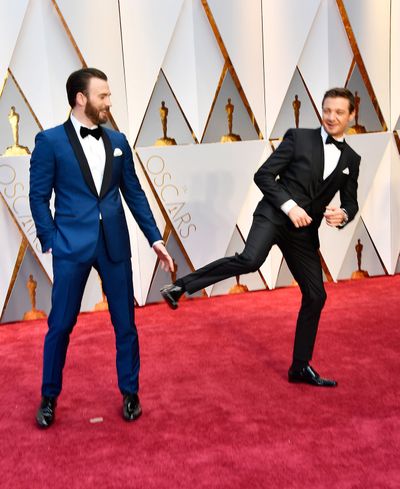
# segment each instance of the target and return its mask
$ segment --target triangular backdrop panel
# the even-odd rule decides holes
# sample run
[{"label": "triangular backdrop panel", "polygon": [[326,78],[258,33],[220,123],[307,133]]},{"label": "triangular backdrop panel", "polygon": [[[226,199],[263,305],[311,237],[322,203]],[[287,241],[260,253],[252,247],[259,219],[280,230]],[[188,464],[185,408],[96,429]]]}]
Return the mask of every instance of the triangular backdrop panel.
[{"label": "triangular backdrop panel", "polygon": [[[271,139],[275,139],[283,137],[288,128],[295,127],[295,117],[293,103],[300,102],[301,103],[299,113],[299,127],[312,128],[318,127],[320,123],[316,112],[299,73],[298,69],[296,69],[284,100],[274,127],[270,136]],[[297,94],[297,101],[295,102],[295,97]]]},{"label": "triangular backdrop panel", "polygon": [[[166,241],[166,245],[169,253],[176,265],[176,277],[179,278],[186,275],[192,271],[186,260],[174,235],[171,233]],[[159,302],[163,300],[160,293],[160,288],[166,284],[173,282],[173,278],[171,273],[168,273],[162,270],[162,269],[159,263],[155,272],[147,298],[145,303]],[[203,291],[199,291],[191,295],[191,297],[199,297],[203,295]]]},{"label": "triangular backdrop panel", "polygon": [[[197,139],[201,140],[218,84],[224,61],[203,7],[200,1],[186,1],[184,5],[166,56],[163,65],[163,70],[180,104]],[[182,67],[184,67],[184,77],[182,73]]]},{"label": "triangular backdrop panel", "polygon": [[354,238],[351,243],[346,254],[340,271],[338,275],[338,279],[346,279],[350,278],[353,272],[358,270],[357,252],[355,248],[359,245],[358,242],[359,239],[362,246],[361,261],[361,269],[368,272],[369,276],[384,275],[385,273],[383,266],[363,222],[361,218],[359,221],[354,233]]},{"label": "triangular backdrop panel", "polygon": [[269,138],[277,118],[308,36],[322,0],[304,0],[300,2],[294,2],[290,0],[280,0],[278,9],[275,0],[263,0],[263,29],[264,51],[265,89],[267,136]]},{"label": "triangular backdrop panel", "polygon": [[17,2],[11,2],[8,0],[0,0],[0,10],[1,14],[0,19],[0,31],[2,34],[2,39],[0,45],[0,90],[3,79],[6,75],[7,69],[9,66],[13,51],[18,38],[19,33],[25,14],[28,4],[28,0],[21,0]]},{"label": "triangular backdrop panel", "polygon": [[167,136],[171,138],[175,139],[176,144],[192,144],[195,142],[190,129],[187,123],[180,107],[168,83],[162,70],[160,72],[153,92],[135,144],[136,147],[154,146],[157,140],[163,137],[163,132],[160,115],[160,109],[162,102],[165,102],[165,106],[168,110],[167,121]]},{"label": "triangular backdrop panel", "polygon": [[[2,198],[0,198],[0,236],[7,236],[6,246],[2,246],[2,250],[0,256],[0,314],[3,309],[4,303],[6,298],[21,244],[22,240],[22,236],[15,225],[8,209]],[[1,166],[0,168],[0,176],[1,174]]]},{"label": "triangular backdrop panel", "polygon": [[396,273],[400,273],[400,254],[397,261],[397,263],[395,273],[398,274]]},{"label": "triangular backdrop panel", "polygon": [[[138,226],[125,202],[123,202],[126,217],[129,231],[132,254],[132,267],[135,299],[139,305],[144,305],[146,300],[156,264],[157,259],[156,255]],[[166,225],[165,219],[151,187],[144,173],[144,171],[135,151],[133,155],[136,173],[147,198],[158,228],[163,237],[165,231]]]},{"label": "triangular backdrop panel", "polygon": [[[287,286],[295,287],[299,287],[293,276],[287,264],[286,260],[282,256],[281,264],[276,280],[275,288],[282,287],[289,287]],[[323,281],[327,283],[327,278],[324,272],[322,272]]]},{"label": "triangular backdrop panel", "polygon": [[390,32],[390,0],[381,0],[378,2],[374,0],[343,0],[348,18],[374,91],[385,120],[389,125],[390,117]]},{"label": "triangular backdrop panel", "polygon": [[296,285],[292,274],[289,269],[287,264],[284,258],[282,257],[281,263],[277,277],[275,287],[277,288],[281,287],[294,286]]},{"label": "triangular backdrop panel", "polygon": [[397,28],[400,24],[400,0],[392,0],[391,5],[391,46],[390,50],[391,56],[390,66],[391,86],[390,98],[391,106],[391,121],[390,130],[399,129],[400,105],[400,29]]},{"label": "triangular backdrop panel", "polygon": [[229,71],[227,71],[208,122],[202,142],[205,143],[220,142],[222,136],[228,134],[228,122],[226,108],[230,97],[231,103],[234,107],[233,112],[233,117],[232,132],[240,136],[242,141],[251,140],[255,140],[259,138],[252,122]]},{"label": "triangular backdrop panel", "polygon": [[[108,78],[112,95],[112,114],[120,130],[124,132],[128,132],[128,121],[123,63],[119,8],[119,0],[56,0],[62,15],[87,65],[91,67],[95,67],[105,72]],[[96,16],[95,22],[93,22],[93,15],[94,11]],[[99,32],[108,34],[99,36]]]},{"label": "triangular backdrop panel", "polygon": [[[244,275],[241,275],[239,279],[240,284],[246,285],[249,291],[258,290],[264,290],[266,287],[258,271]],[[237,228],[235,228],[225,256],[232,256],[236,253],[240,253],[243,251],[245,243],[240,233]],[[231,288],[237,284],[236,277],[232,277],[216,284],[212,287],[210,295],[214,296],[228,293]]]},{"label": "triangular backdrop panel", "polygon": [[129,122],[129,140],[135,141],[143,118],[172,36],[183,4],[183,0],[148,0],[144,2],[133,2],[129,0],[119,0],[120,5],[123,51],[125,72]]},{"label": "triangular backdrop panel", "polygon": [[262,13],[261,9],[262,1],[258,0],[250,2],[243,0],[209,0],[208,3],[218,29],[233,65],[261,132],[265,135],[265,114],[263,69],[262,28]]},{"label": "triangular backdrop panel", "polygon": [[39,132],[40,128],[31,113],[15,83],[12,77],[8,76],[0,101],[0,154],[4,153],[7,147],[11,146],[13,142],[12,128],[9,122],[8,115],[12,106],[14,106],[16,111],[19,115],[19,144],[28,148],[30,152],[33,152],[35,136]]},{"label": "triangular backdrop panel", "polygon": [[[371,101],[370,97],[366,88],[358,66],[356,63],[346,86],[352,91],[355,96],[360,98],[359,109],[358,124],[365,127],[366,132],[371,132],[382,131],[382,127],[375,109]],[[355,121],[351,124],[354,125]]]},{"label": "triangular backdrop panel", "polygon": [[316,106],[319,112],[321,110],[322,100],[325,92],[328,88],[338,86],[344,86],[348,75],[353,57],[353,53],[339,12],[336,0],[324,0],[321,4],[313,24],[299,62],[298,66]]},{"label": "triangular backdrop panel", "polygon": [[362,216],[369,233],[386,268],[389,273],[394,273],[400,249],[400,196],[398,190],[400,186],[400,160],[398,151],[393,138],[392,134],[388,133],[389,143],[375,177],[366,202],[362,211]]},{"label": "triangular backdrop panel", "polygon": [[[256,185],[252,182],[245,200],[240,212],[237,223],[238,228],[241,234],[246,241],[253,219],[253,214],[256,207],[263,195]],[[264,263],[259,270],[269,289],[270,288],[274,288],[280,267],[281,266],[282,254],[277,246],[273,246]],[[270,144],[265,144],[263,153],[260,161],[260,165],[265,162],[272,152]]]},{"label": "triangular backdrop panel", "polygon": [[[69,107],[65,90],[65,83],[71,72],[82,67],[78,56],[62,25],[60,18],[52,2],[44,2],[40,0],[32,0],[29,4],[17,43],[10,64],[10,68],[40,123],[45,128],[54,126],[67,119]],[[58,61],[62,58],[62,63]]]},{"label": "triangular backdrop panel", "polygon": [[93,267],[89,275],[82,300],[81,311],[93,311],[97,303],[102,301],[101,283],[99,277],[98,273]]},{"label": "triangular backdrop panel", "polygon": [[16,156],[14,157],[0,157],[0,169],[2,177],[0,181],[0,190],[13,216],[19,227],[30,243],[38,259],[46,271],[50,279],[52,279],[52,259],[50,254],[42,254],[39,241],[36,236],[36,230],[31,213],[29,202],[29,156]]},{"label": "triangular backdrop panel", "polygon": [[[334,280],[337,280],[342,264],[348,249],[354,238],[354,234],[362,214],[362,211],[373,183],[376,174],[390,142],[391,135],[386,133],[378,133],[376,134],[369,134],[348,136],[346,139],[350,145],[361,157],[360,172],[358,182],[358,202],[360,211],[353,221],[340,230],[330,227],[323,221],[319,231],[321,247],[321,253],[330,272]],[[333,205],[340,206],[340,199],[337,193],[332,202]]]},{"label": "triangular backdrop panel", "polygon": [[2,322],[18,321],[23,319],[23,315],[32,308],[28,291],[26,284],[31,273],[34,279],[37,283],[36,294],[36,309],[42,310],[48,315],[51,304],[51,283],[41,267],[28,247],[25,254],[8,303],[3,315]]},{"label": "triangular backdrop panel", "polygon": [[138,152],[145,169],[172,224],[194,267],[197,268],[225,254],[244,199],[247,193],[255,171],[259,164],[265,145],[263,141],[250,141],[233,143],[151,148],[139,148]]}]

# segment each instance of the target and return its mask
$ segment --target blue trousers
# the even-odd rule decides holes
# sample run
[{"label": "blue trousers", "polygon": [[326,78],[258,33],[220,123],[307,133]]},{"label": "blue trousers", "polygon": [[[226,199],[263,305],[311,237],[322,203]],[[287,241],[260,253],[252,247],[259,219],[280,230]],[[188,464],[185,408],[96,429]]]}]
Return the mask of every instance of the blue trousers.
[{"label": "blue trousers", "polygon": [[77,320],[86,283],[92,267],[97,270],[101,278],[104,291],[107,297],[111,319],[114,328],[116,339],[116,363],[118,378],[118,385],[122,394],[133,394],[138,392],[140,362],[138,336],[134,320],[134,299],[131,264],[130,259],[122,262],[112,262],[108,255],[101,223],[95,255],[88,263],[78,263],[61,258],[53,257],[53,271],[54,279],[52,293],[52,306],[48,321],[48,330],[44,343],[42,395],[48,397],[55,397],[60,394],[62,387],[62,373],[66,358],[70,335]]}]

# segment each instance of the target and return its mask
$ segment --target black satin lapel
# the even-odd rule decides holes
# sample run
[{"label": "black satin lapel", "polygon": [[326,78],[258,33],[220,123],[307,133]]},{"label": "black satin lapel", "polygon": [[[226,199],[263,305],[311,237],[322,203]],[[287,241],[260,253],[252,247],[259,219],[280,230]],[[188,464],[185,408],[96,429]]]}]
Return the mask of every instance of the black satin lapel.
[{"label": "black satin lapel", "polygon": [[80,143],[74,127],[70,119],[69,119],[64,123],[64,127],[71,145],[79,164],[82,173],[85,181],[92,193],[97,197],[98,195],[93,178],[91,173],[90,168],[85,155],[82,147]]},{"label": "black satin lapel", "polygon": [[338,163],[336,167],[332,173],[324,180],[321,186],[318,191],[318,194],[323,194],[327,188],[327,187],[336,185],[339,189],[339,183],[341,175],[343,171],[348,160],[348,148],[349,147],[345,146],[341,153]]},{"label": "black satin lapel", "polygon": [[100,194],[101,199],[107,192],[111,183],[112,176],[113,154],[111,142],[109,136],[103,128],[102,132],[102,136],[104,144],[106,156],[105,166],[102,184]]},{"label": "black satin lapel", "polygon": [[312,146],[311,169],[311,173],[310,192],[312,197],[316,194],[321,183],[323,178],[324,164],[324,152],[321,133],[319,128],[315,130],[313,135]]}]

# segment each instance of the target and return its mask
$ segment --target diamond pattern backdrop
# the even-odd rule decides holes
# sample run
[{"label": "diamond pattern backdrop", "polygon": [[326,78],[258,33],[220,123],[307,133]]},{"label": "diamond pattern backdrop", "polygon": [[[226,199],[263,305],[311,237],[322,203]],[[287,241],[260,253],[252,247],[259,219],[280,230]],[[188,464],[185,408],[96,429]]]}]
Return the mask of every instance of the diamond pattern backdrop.
[{"label": "diamond pattern backdrop", "polygon": [[[134,150],[136,169],[160,229],[178,266],[178,276],[221,256],[242,250],[260,193],[252,182],[253,173],[276,147],[288,127],[318,127],[322,95],[329,86],[347,86],[359,96],[358,123],[363,132],[353,130],[346,140],[362,157],[359,184],[360,211],[356,219],[342,231],[321,226],[321,254],[326,280],[348,279],[357,268],[356,244],[362,242],[362,268],[372,275],[399,273],[400,235],[400,137],[400,55],[400,0],[232,0],[23,0],[16,2],[0,1],[0,322],[20,320],[31,305],[27,288],[30,274],[36,282],[36,308],[48,313],[52,274],[50,257],[40,252],[28,203],[29,155],[5,157],[6,149],[14,143],[9,117],[12,106],[19,115],[19,143],[32,151],[36,132],[63,122],[69,113],[64,84],[69,73],[83,66],[95,66],[108,73],[112,94],[112,126],[126,133]],[[136,303],[140,305],[160,300],[159,287],[173,278],[164,273],[132,217],[127,217],[134,254],[132,261]],[[293,280],[278,248],[274,248],[258,272],[222,282],[202,292],[206,295],[228,293],[237,281],[251,290],[291,285]],[[104,305],[98,274],[91,272],[81,310],[89,311]],[[154,144],[163,134],[159,111],[163,101],[168,109],[168,135],[177,145],[160,147]],[[221,138],[228,133],[228,110],[232,115],[232,131],[240,141],[221,143]]]}]

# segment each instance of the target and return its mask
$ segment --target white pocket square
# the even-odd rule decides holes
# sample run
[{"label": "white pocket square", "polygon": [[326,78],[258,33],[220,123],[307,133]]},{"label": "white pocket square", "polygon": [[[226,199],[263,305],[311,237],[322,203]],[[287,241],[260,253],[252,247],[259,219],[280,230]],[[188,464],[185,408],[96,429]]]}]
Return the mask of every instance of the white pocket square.
[{"label": "white pocket square", "polygon": [[344,174],[349,175],[349,170],[350,169],[346,168],[341,172]]},{"label": "white pocket square", "polygon": [[121,156],[123,154],[120,148],[115,148],[114,151],[113,155],[114,157]]}]

